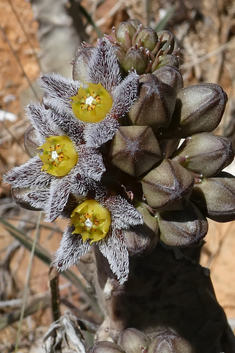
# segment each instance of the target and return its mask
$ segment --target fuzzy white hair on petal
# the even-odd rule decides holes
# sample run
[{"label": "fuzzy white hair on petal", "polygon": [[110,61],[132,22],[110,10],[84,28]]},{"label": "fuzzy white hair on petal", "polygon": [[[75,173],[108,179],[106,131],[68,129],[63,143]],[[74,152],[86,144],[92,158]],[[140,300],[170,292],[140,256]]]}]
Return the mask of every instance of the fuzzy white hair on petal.
[{"label": "fuzzy white hair on petal", "polygon": [[106,169],[104,165],[102,156],[97,150],[93,148],[88,148],[83,146],[82,145],[80,149],[81,153],[79,155],[79,165],[80,173],[83,175],[96,181],[100,181],[102,176]]},{"label": "fuzzy white hair on petal", "polygon": [[14,186],[11,190],[14,201],[21,207],[31,210],[36,210],[36,211],[44,209],[47,198],[48,200],[49,194],[49,189],[47,188],[40,189],[40,188],[33,190],[28,187],[29,188],[14,188]]},{"label": "fuzzy white hair on petal", "polygon": [[113,197],[109,197],[104,203],[104,206],[108,208],[111,213],[112,217],[112,223],[114,228],[121,229],[127,229],[130,227],[128,226],[133,226],[143,224],[143,218],[141,214],[136,210],[134,206],[131,205],[128,201],[124,199],[120,196],[111,196]]},{"label": "fuzzy white hair on petal", "polygon": [[59,112],[51,111],[51,118],[63,131],[75,144],[76,145],[80,145],[78,144],[84,143],[83,135],[84,123],[80,121],[76,118],[74,118],[70,115],[69,115],[64,112],[61,114],[57,113]]},{"label": "fuzzy white hair on petal", "polygon": [[123,239],[122,233],[120,230],[114,229],[111,235],[106,237],[106,238],[99,242],[99,247],[100,251],[107,259],[111,268],[112,272],[116,275],[118,280],[121,285],[128,279],[129,269],[129,254]]},{"label": "fuzzy white hair on petal", "polygon": [[113,96],[113,105],[111,110],[109,114],[115,118],[120,118],[126,114],[130,109],[134,102],[137,98],[138,95],[139,77],[135,72],[131,72],[120,84],[120,85],[116,87]]},{"label": "fuzzy white hair on petal", "polygon": [[32,125],[35,129],[36,135],[40,144],[44,143],[46,137],[48,137],[52,135],[60,135],[61,133],[61,129],[55,124],[51,118],[51,111],[47,109],[43,106],[35,104],[31,104],[26,107],[26,109],[27,115],[32,124]]},{"label": "fuzzy white hair on petal", "polygon": [[101,203],[100,201],[106,199],[107,195],[107,191],[103,184],[92,179],[87,179],[86,182],[87,182],[87,186],[90,191],[93,191],[94,195],[94,199]]},{"label": "fuzzy white hair on petal", "polygon": [[108,91],[112,93],[114,88],[121,82],[120,67],[114,50],[111,44],[107,39],[103,38],[93,52],[91,58],[89,62],[88,73],[88,82],[92,82],[96,84],[101,83],[104,88]]},{"label": "fuzzy white hair on petal", "polygon": [[55,254],[55,258],[54,259],[53,264],[57,269],[59,271],[63,271],[75,264],[77,264],[81,257],[82,257],[90,250],[90,246],[89,242],[83,242],[82,238],[80,234],[72,234],[73,230],[74,232],[74,226],[69,226],[71,227],[67,227],[62,237],[62,239],[59,247]]},{"label": "fuzzy white hair on petal", "polygon": [[45,221],[52,222],[57,218],[64,209],[68,200],[70,192],[71,192],[71,183],[70,179],[71,177],[72,176],[68,175],[61,179],[57,179],[52,182],[50,188],[50,195],[47,203],[45,208],[46,214]]},{"label": "fuzzy white hair on petal", "polygon": [[77,81],[75,81],[71,79],[67,79],[62,76],[61,75],[52,73],[53,74],[47,74],[42,76],[41,79],[41,84],[46,94],[47,98],[49,97],[53,99],[57,100],[67,106],[69,106],[71,97],[77,94],[78,90],[79,89],[81,84]]},{"label": "fuzzy white hair on petal", "polygon": [[84,137],[86,141],[88,147],[93,147],[98,148],[103,144],[112,139],[117,132],[119,127],[119,124],[117,120],[112,118],[108,115],[105,119],[98,123],[88,124],[85,126],[84,133]]},{"label": "fuzzy white hair on petal", "polygon": [[19,187],[19,188],[39,186],[48,186],[53,179],[52,175],[46,173],[42,173],[41,170],[43,164],[38,155],[37,155],[22,165],[14,168],[3,176],[3,180],[7,183],[11,184],[13,188],[14,187]]},{"label": "fuzzy white hair on petal", "polygon": [[58,99],[59,98],[52,98],[48,95],[44,95],[43,100],[43,104],[48,108],[49,108],[53,111],[60,116],[62,116],[65,114],[69,115],[67,116],[75,119],[77,119],[76,118],[73,113],[72,108],[69,97],[68,100],[67,99],[66,104]]},{"label": "fuzzy white hair on petal", "polygon": [[[80,201],[77,203],[81,203],[87,195],[89,190],[89,188],[86,180],[79,180],[81,177],[82,176],[78,173],[74,175],[74,176],[71,180],[71,193]],[[75,208],[77,205],[74,207]],[[69,216],[70,218],[70,213]]]},{"label": "fuzzy white hair on petal", "polygon": [[49,189],[38,189],[34,191],[30,191],[26,193],[25,194],[23,198],[25,202],[27,202],[33,207],[36,209],[41,209],[42,211],[45,207],[47,199],[48,201],[49,195]]}]

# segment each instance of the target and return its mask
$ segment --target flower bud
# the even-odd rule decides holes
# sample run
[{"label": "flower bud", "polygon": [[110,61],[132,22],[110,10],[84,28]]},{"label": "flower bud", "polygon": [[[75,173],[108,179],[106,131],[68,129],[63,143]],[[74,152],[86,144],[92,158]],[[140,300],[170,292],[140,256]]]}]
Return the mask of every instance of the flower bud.
[{"label": "flower bud", "polygon": [[166,158],[170,157],[176,150],[181,140],[180,138],[176,138],[174,139],[170,139],[162,140],[160,144],[160,148],[162,152],[162,153],[165,157]]},{"label": "flower bud", "polygon": [[129,19],[127,22],[129,23],[137,30],[140,25],[142,25],[143,26],[141,22],[137,19]]},{"label": "flower bud", "polygon": [[172,119],[172,126],[170,126],[166,135],[171,137],[186,137],[199,132],[210,132],[217,127],[222,117],[227,100],[227,95],[219,85],[206,83],[188,87],[182,89],[178,92],[175,109]]},{"label": "flower bud", "polygon": [[166,65],[162,67],[161,67],[153,72],[152,74],[156,76],[160,81],[174,88],[177,92],[181,89],[183,88],[183,80],[182,76],[180,72],[175,66],[170,65]]},{"label": "flower bud", "polygon": [[158,218],[160,230],[160,239],[166,244],[170,246],[176,246],[178,247],[183,246],[188,246],[199,243],[201,239],[205,236],[208,230],[208,226],[206,218],[202,214],[198,208],[193,204],[189,203],[187,207],[180,211],[161,212]]},{"label": "flower bud", "polygon": [[158,335],[152,340],[147,353],[194,353],[194,349],[193,348],[188,341],[181,337],[169,331],[167,331],[162,334]]},{"label": "flower bud", "polygon": [[145,203],[141,203],[135,208],[142,214],[144,223],[146,225],[157,235],[159,234],[159,229],[158,222],[156,217],[152,216],[151,215],[148,210]]},{"label": "flower bud", "polygon": [[124,45],[126,44],[127,37],[128,35],[129,39],[133,39],[132,38],[136,31],[136,28],[134,27],[130,21],[126,21],[128,22],[121,22],[118,26],[115,32],[116,37],[118,42]]},{"label": "flower bud", "polygon": [[157,235],[146,225],[142,225],[138,225],[134,226],[122,231],[126,246],[130,256],[132,257],[137,256],[142,256],[147,254],[151,252],[155,247],[157,243],[158,239]]},{"label": "flower bud", "polygon": [[168,50],[167,53],[170,54],[173,52],[174,46],[175,41],[174,36],[171,32],[167,30],[162,30],[164,31],[158,32],[158,37],[161,41],[161,50],[165,51]]},{"label": "flower bud", "polygon": [[173,159],[187,169],[192,171],[205,177],[210,177],[215,175],[231,163],[234,157],[234,153],[231,142],[227,138],[219,136],[216,136],[210,133],[205,133],[196,134],[185,140],[185,144],[182,144],[183,148],[180,148],[178,154],[176,150],[177,156]]},{"label": "flower bud", "polygon": [[162,55],[157,58],[157,66],[154,61],[153,68],[153,70],[158,69],[167,65],[170,66],[172,66],[178,68],[179,66],[179,62],[177,56],[168,54],[164,55]]},{"label": "flower bud", "polygon": [[126,55],[126,51],[123,47],[119,45],[113,44],[112,47],[114,51],[116,56],[118,59],[120,63],[121,65]]},{"label": "flower bud", "polygon": [[91,47],[85,47],[87,48],[79,49],[77,52],[74,60],[73,67],[73,79],[78,81],[82,83],[84,83],[86,82],[88,66],[88,63],[91,57],[92,53],[95,48]]},{"label": "flower bud", "polygon": [[137,49],[130,48],[122,62],[122,66],[125,72],[127,73],[134,68],[139,75],[144,74],[148,66],[148,62],[146,57],[144,53],[141,51]]},{"label": "flower bud", "polygon": [[151,216],[144,203],[141,203],[136,209],[142,214],[144,223],[143,225],[138,225],[134,227],[131,227],[127,230],[123,230],[123,234],[128,251],[131,256],[141,256],[146,254],[153,250],[157,244],[159,231],[158,222],[155,217]]},{"label": "flower bud", "polygon": [[164,159],[160,165],[148,173],[141,181],[143,190],[145,196],[149,206],[157,210],[180,210],[184,208],[187,203],[191,193],[194,183],[194,179],[193,174],[185,169],[175,162],[168,159]]},{"label": "flower bud", "polygon": [[93,346],[88,349],[88,353],[125,353],[121,348],[120,346],[114,343],[106,341],[98,341],[100,342],[96,342]]},{"label": "flower bud", "polygon": [[121,126],[115,136],[112,142],[110,150],[110,159],[113,165],[119,168],[123,171],[131,175],[135,176],[139,176],[147,171],[155,164],[161,159],[161,152],[157,141],[151,128],[147,126]]},{"label": "flower bud", "polygon": [[141,46],[150,51],[153,51],[158,42],[158,38],[157,34],[154,29],[148,28],[144,28],[137,36],[135,42],[138,46],[138,47],[142,47]]},{"label": "flower bud", "polygon": [[171,119],[174,109],[176,97],[176,91],[170,86],[158,80],[155,76],[151,74],[146,74],[140,81],[141,83],[139,96],[137,100],[132,106],[129,112],[129,117],[134,125],[147,125],[153,128],[154,131],[161,127],[167,127],[170,123]]},{"label": "flower bud", "polygon": [[140,353],[147,352],[148,347],[150,343],[149,339],[145,334],[138,330],[134,328],[129,328],[125,330],[124,330],[119,334],[118,341],[119,346],[126,352],[129,353]]},{"label": "flower bud", "polygon": [[228,173],[223,172],[212,178],[204,179],[193,188],[192,196],[192,200],[201,210],[206,216],[218,222],[226,222],[230,221],[235,220],[235,177]]}]

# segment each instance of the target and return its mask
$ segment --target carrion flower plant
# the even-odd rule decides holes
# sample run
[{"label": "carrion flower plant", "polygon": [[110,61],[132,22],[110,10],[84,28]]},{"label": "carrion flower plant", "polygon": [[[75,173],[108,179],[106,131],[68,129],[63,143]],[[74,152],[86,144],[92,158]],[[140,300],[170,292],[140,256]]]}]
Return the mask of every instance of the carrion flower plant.
[{"label": "carrion flower plant", "polygon": [[[85,45],[78,52],[73,63],[73,81],[54,74],[42,75],[41,82],[44,90],[43,105],[30,104],[27,110],[32,126],[26,134],[25,145],[32,157],[25,165],[15,168],[5,175],[5,181],[12,185],[12,193],[17,203],[24,207],[46,211],[46,221],[53,221],[59,216],[69,219],[70,224],[65,231],[60,246],[55,255],[54,264],[58,270],[64,270],[76,263],[95,245],[107,259],[111,269],[121,285],[127,280],[129,271],[129,257],[145,255],[153,250],[159,237],[168,246],[185,247],[198,244],[208,231],[207,217],[220,221],[235,220],[234,177],[221,172],[232,160],[234,155],[231,143],[226,138],[214,136],[212,132],[221,121],[227,98],[221,87],[215,84],[202,84],[184,88],[178,60],[178,53],[174,49],[174,37],[168,30],[158,33],[145,27],[138,20],[130,20],[120,24],[113,34],[98,40],[96,47]],[[212,187],[217,189],[217,194],[213,193]],[[180,139],[186,140],[179,146]]]}]

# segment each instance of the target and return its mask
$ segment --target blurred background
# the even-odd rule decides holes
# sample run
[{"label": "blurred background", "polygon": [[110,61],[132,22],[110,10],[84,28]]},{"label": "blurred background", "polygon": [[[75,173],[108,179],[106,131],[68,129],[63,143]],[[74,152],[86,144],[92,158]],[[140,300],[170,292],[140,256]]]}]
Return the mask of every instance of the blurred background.
[{"label": "blurred background", "polygon": [[[48,283],[49,263],[60,241],[66,222],[60,220],[52,224],[44,223],[39,213],[20,209],[11,199],[10,187],[2,182],[2,174],[14,167],[27,161],[28,157],[23,147],[24,133],[29,125],[24,109],[28,103],[42,99],[42,92],[37,80],[42,72],[55,72],[71,78],[72,70],[71,62],[82,40],[93,44],[102,33],[111,34],[112,27],[130,18],[137,18],[145,25],[160,30],[165,29],[170,30],[177,37],[177,46],[180,50],[181,69],[185,86],[206,82],[219,83],[228,94],[228,103],[222,122],[215,132],[228,137],[235,143],[235,3],[231,0],[116,0],[69,0],[0,0],[0,351],[4,353],[13,351],[19,323],[23,295],[26,285],[28,289],[28,298],[25,310],[25,318],[22,322],[20,343],[18,352],[28,352],[39,353],[45,351],[41,348],[42,338],[52,321]],[[218,301],[223,307],[233,329],[235,330],[235,222],[220,224],[210,221],[210,228],[202,251],[201,264],[210,269],[213,283]],[[101,319],[100,314],[78,271],[74,268],[66,278],[60,276],[60,286],[62,310],[70,309],[74,314],[98,324]],[[38,235],[41,248],[38,247],[30,267],[30,249],[35,236],[37,223],[40,224]],[[235,175],[235,169],[232,165],[228,171]],[[27,284],[27,273],[31,270],[29,282]]]}]

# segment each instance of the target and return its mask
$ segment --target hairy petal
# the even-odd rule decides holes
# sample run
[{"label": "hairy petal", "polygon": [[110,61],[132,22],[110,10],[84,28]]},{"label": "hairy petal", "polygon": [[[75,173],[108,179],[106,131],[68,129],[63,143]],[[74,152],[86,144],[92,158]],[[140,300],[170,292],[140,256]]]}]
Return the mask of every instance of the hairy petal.
[{"label": "hairy petal", "polygon": [[[78,197],[71,193],[69,196],[68,201],[60,216],[63,218],[70,219],[72,213],[75,208],[87,198],[84,196],[78,196]],[[73,193],[73,190],[72,191]]]},{"label": "hairy petal", "polygon": [[88,77],[88,81],[96,84],[101,83],[104,88],[108,91],[112,93],[113,89],[121,82],[120,70],[117,58],[110,42],[104,38],[103,38],[93,52],[93,53],[89,62]]},{"label": "hairy petal", "polygon": [[31,210],[39,211],[40,210],[44,210],[47,201],[49,196],[49,189],[47,188],[33,190],[29,188],[11,188],[12,196],[17,205],[24,208]]},{"label": "hairy petal", "polygon": [[110,265],[112,271],[117,277],[120,284],[122,284],[128,279],[129,267],[129,254],[123,239],[122,233],[120,230],[114,229],[111,235],[106,237],[106,238],[99,242],[99,248],[101,252],[107,259]]},{"label": "hairy petal", "polygon": [[80,82],[69,79],[67,79],[60,75],[52,73],[53,74],[47,74],[42,76],[41,78],[42,86],[46,94],[47,98],[50,98],[58,100],[61,103],[68,107],[70,106],[70,98],[75,95],[76,95],[80,86]]},{"label": "hairy petal", "polygon": [[29,161],[22,165],[14,168],[6,174],[4,175],[3,180],[7,183],[11,184],[13,188],[14,187],[19,187],[19,188],[39,186],[48,186],[50,183],[54,178],[53,176],[47,173],[41,172],[42,165],[43,165],[41,160],[40,160],[39,156],[32,157]]},{"label": "hairy petal", "polygon": [[137,99],[139,82],[139,77],[135,72],[131,72],[121,83],[120,85],[115,88],[113,100],[113,105],[109,115],[116,119],[120,118],[126,114],[130,109],[136,99]]},{"label": "hairy petal", "polygon": [[80,173],[77,173],[76,175],[75,173],[71,180],[71,193],[76,197],[80,199],[81,197],[82,199],[87,196],[89,189],[89,183],[87,183],[87,181],[83,179],[82,178]]},{"label": "hairy petal", "polygon": [[43,99],[43,104],[44,104],[46,108],[51,109],[55,114],[62,115],[66,114],[67,115],[70,117],[75,119],[75,118],[72,111],[72,106],[69,104],[67,105],[62,102],[57,98],[51,98],[48,94],[44,94]]},{"label": "hairy petal", "polygon": [[53,264],[57,269],[59,271],[63,271],[67,269],[71,266],[77,263],[83,255],[84,256],[90,249],[90,244],[87,242],[84,243],[80,234],[71,234],[74,230],[74,226],[73,226],[66,228],[66,229],[64,233],[59,247],[55,254],[55,258],[54,259]]},{"label": "hairy petal", "polygon": [[79,169],[81,174],[96,181],[100,181],[102,176],[102,175],[105,171],[106,170],[104,165],[102,156],[96,149],[92,148],[82,147],[82,145],[80,149],[79,160]]},{"label": "hairy petal", "polygon": [[53,111],[51,113],[51,118],[63,131],[77,146],[78,143],[78,145],[84,142],[83,139],[83,135],[84,123],[81,122],[77,119],[70,116],[64,112],[60,113]]},{"label": "hairy petal", "polygon": [[45,141],[45,137],[48,137],[52,135],[59,135],[61,134],[61,130],[54,123],[51,118],[51,111],[47,109],[43,106],[35,104],[29,104],[26,109],[28,114],[28,117],[32,124],[35,129],[36,135],[40,145],[41,144]]},{"label": "hairy petal", "polygon": [[110,197],[105,201],[104,202],[104,206],[108,208],[112,215],[112,217],[113,227],[119,229],[126,229],[130,227],[128,226],[133,226],[141,224],[143,224],[143,218],[141,214],[136,210],[134,206],[130,205],[128,201],[124,199],[120,196],[112,196],[114,197]]},{"label": "hairy petal", "polygon": [[94,197],[93,198],[98,201],[101,202],[107,197],[107,191],[103,184],[100,182],[95,181],[95,180],[90,178],[86,178],[85,180],[85,184],[87,189],[87,191],[93,192]]},{"label": "hairy petal", "polygon": [[88,147],[93,147],[97,148],[101,146],[103,144],[112,139],[118,130],[119,126],[119,124],[117,120],[112,118],[108,115],[105,119],[98,123],[88,124],[86,126],[84,130],[84,137]]},{"label": "hairy petal", "polygon": [[71,177],[69,173],[68,175],[60,179],[58,178],[51,183],[50,192],[50,196],[47,203],[46,207],[46,211],[47,215],[46,216],[45,221],[52,222],[60,215],[67,203],[69,195],[71,191],[71,181],[70,179]]}]

